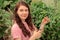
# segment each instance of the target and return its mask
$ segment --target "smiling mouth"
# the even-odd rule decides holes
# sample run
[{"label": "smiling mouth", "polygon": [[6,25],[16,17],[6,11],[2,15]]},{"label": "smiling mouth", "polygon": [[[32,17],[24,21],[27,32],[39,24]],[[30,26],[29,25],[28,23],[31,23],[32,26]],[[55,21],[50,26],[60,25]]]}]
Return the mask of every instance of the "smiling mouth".
[{"label": "smiling mouth", "polygon": [[21,17],[25,17],[27,16],[23,16]]}]

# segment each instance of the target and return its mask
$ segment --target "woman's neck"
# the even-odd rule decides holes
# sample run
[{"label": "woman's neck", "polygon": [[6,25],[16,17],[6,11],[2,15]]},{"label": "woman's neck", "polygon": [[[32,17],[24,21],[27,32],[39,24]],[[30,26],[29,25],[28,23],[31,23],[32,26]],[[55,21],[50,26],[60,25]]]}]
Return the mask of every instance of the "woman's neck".
[{"label": "woman's neck", "polygon": [[22,20],[22,22],[25,22],[25,20]]}]

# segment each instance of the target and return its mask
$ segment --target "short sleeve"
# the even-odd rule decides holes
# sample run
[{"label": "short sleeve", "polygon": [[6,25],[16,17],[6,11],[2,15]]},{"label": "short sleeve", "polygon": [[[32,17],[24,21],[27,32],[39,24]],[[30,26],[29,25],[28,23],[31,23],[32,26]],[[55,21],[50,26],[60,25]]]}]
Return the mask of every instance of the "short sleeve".
[{"label": "short sleeve", "polygon": [[16,24],[14,24],[11,29],[11,35],[13,39],[17,38],[21,38],[21,32],[18,28]]}]

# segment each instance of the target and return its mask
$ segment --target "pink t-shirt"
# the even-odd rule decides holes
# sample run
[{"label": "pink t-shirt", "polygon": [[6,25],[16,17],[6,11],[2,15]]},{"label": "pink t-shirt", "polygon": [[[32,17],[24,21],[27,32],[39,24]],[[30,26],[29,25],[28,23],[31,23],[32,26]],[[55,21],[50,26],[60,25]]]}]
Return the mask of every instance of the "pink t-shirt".
[{"label": "pink t-shirt", "polygon": [[[18,23],[14,23],[14,24],[11,29],[11,35],[13,39],[17,38],[21,38],[21,40],[29,40],[29,39],[28,35],[26,38],[23,34],[22,31],[17,24]],[[31,30],[29,29],[27,24],[25,23],[24,23],[26,27],[26,29],[30,31],[31,34]]]}]

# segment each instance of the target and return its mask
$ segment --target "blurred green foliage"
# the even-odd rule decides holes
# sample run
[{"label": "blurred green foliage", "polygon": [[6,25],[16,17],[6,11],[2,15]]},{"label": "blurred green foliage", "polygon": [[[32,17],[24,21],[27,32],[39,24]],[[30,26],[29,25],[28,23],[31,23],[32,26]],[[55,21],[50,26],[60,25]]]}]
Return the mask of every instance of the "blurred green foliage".
[{"label": "blurred green foliage", "polygon": [[[47,7],[45,3],[43,3],[42,1],[39,1],[39,2],[32,2],[32,0],[25,0],[26,3],[29,4],[30,7],[31,8],[31,16],[32,16],[32,20],[36,27],[39,28],[40,24],[43,18],[44,18],[45,16],[48,16],[50,18],[50,23],[47,24],[45,27],[44,33],[42,34],[42,37],[40,39],[37,39],[37,40],[60,40],[60,8],[59,9],[60,5],[59,4],[60,4],[60,1],[59,0],[57,0],[57,3],[55,2],[55,4],[58,4],[58,5],[57,5],[53,8],[52,7]],[[5,30],[7,30],[9,28],[9,26],[11,26],[12,25],[12,18],[13,16],[12,16],[13,14],[12,15],[16,3],[19,2],[20,0],[0,0],[0,38],[3,37],[5,35]],[[11,10],[9,11],[9,9]],[[10,12],[10,11],[12,11]],[[12,13],[11,13],[12,12]]]},{"label": "blurred green foliage", "polygon": [[56,5],[54,8],[50,7],[47,7],[46,4],[45,4],[41,1],[37,3],[35,1],[34,3],[32,2],[30,6],[31,6],[31,10],[32,18],[34,23],[37,27],[38,29],[39,27],[41,22],[44,17],[47,16],[50,18],[50,23],[48,23],[45,27],[44,33],[43,34],[41,38],[37,40],[60,40],[60,31],[59,33],[60,29],[60,12],[57,12],[60,10],[58,10]]}]

